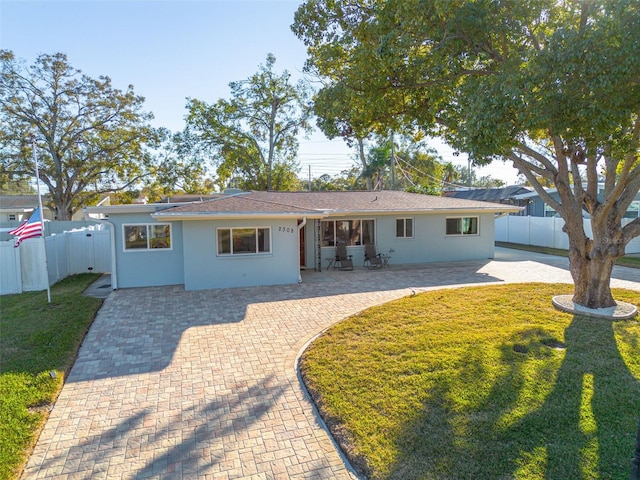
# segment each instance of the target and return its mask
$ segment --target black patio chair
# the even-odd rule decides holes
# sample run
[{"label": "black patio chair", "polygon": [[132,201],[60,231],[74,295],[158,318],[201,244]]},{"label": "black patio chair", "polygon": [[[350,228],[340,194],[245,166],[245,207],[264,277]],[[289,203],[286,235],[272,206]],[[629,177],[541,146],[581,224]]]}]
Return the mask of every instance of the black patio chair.
[{"label": "black patio chair", "polygon": [[366,244],[365,249],[364,260],[363,265],[368,267],[370,269],[381,269],[384,264],[381,254],[376,253],[376,249],[375,245],[371,244]]},{"label": "black patio chair", "polygon": [[346,245],[344,242],[338,242],[336,246],[336,251],[335,268],[339,268],[341,270],[353,270],[353,266],[352,255],[348,255]]}]

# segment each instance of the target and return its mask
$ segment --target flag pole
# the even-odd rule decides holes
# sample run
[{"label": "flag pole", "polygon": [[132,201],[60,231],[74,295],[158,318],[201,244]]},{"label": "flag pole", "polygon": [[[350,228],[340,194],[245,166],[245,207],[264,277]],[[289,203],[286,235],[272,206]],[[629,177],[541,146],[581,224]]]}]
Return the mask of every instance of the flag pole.
[{"label": "flag pole", "polygon": [[51,304],[51,294],[49,282],[49,274],[47,257],[46,246],[45,232],[44,219],[44,214],[40,190],[40,185],[39,170],[38,166],[36,142],[35,135],[32,136],[33,148],[33,152],[35,168],[38,201],[40,212],[40,216],[43,247],[44,249],[44,256],[46,280],[47,290],[47,295],[48,303]]}]

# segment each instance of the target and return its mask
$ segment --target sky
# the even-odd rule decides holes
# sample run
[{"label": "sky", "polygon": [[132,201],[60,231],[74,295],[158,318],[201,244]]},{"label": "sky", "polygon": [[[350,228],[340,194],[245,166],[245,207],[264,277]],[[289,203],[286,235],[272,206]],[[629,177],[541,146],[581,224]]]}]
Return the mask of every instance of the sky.
[{"label": "sky", "polygon": [[[213,103],[221,98],[230,99],[229,82],[245,79],[257,71],[270,52],[276,56],[275,72],[289,71],[294,79],[302,78],[306,54],[305,46],[290,30],[294,14],[301,2],[294,0],[119,0],[101,1],[93,0],[47,1],[25,0],[0,0],[0,48],[10,50],[30,66],[39,54],[65,53],[71,65],[91,77],[110,76],[114,88],[125,89],[132,84],[136,94],[145,97],[145,110],[153,112],[155,126],[177,131],[183,130],[187,97]],[[307,138],[300,138],[299,162],[302,176],[316,178],[324,174],[335,175],[354,164],[355,151],[348,148],[340,138],[330,141],[317,130]],[[498,162],[476,170],[478,176],[490,175],[512,185],[516,182],[517,172],[509,163]],[[454,155],[452,150],[435,139],[431,145],[446,162],[467,166],[467,158],[464,154]]]}]

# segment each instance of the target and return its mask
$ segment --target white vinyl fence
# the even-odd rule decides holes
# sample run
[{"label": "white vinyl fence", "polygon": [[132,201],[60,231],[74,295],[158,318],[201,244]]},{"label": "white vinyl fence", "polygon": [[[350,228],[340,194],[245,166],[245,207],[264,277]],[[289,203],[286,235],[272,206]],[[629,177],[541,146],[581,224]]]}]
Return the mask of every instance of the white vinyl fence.
[{"label": "white vinyl fence", "polygon": [[45,257],[42,238],[24,240],[18,248],[14,248],[15,240],[0,242],[0,294],[8,294],[47,289],[47,280],[50,285],[73,274],[92,272],[97,273],[110,272],[111,265],[110,232],[103,224],[79,230],[71,231],[45,237],[48,272],[48,280],[45,265]]},{"label": "white vinyl fence", "polygon": [[[562,249],[568,250],[569,246],[567,234],[562,231],[564,224],[563,218],[549,217],[511,216],[504,216],[496,220],[495,225],[495,240],[505,242]],[[635,238],[626,246],[626,254],[640,253],[640,238]],[[591,223],[590,219],[584,219],[585,232],[588,236],[592,236]],[[622,220],[627,223],[633,220],[631,219]]]}]

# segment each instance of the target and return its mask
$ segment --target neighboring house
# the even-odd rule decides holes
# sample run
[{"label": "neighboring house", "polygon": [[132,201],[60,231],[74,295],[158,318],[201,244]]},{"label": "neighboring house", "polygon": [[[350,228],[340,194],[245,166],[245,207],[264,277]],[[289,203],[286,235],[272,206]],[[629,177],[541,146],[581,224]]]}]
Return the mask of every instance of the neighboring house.
[{"label": "neighboring house", "polygon": [[[37,208],[39,204],[37,195],[0,195],[0,224],[8,226],[17,226],[29,218],[32,212]],[[52,221],[56,220],[54,211],[46,205],[46,197],[43,195],[43,201],[44,219]],[[83,211],[78,211],[73,216],[71,221],[83,221]],[[99,206],[110,205],[110,200],[109,196],[104,196],[97,205]]]},{"label": "neighboring house", "polygon": [[444,192],[444,196],[462,199],[484,201],[525,207],[520,211],[513,214],[518,215],[527,215],[526,210],[528,206],[528,200],[520,196],[532,193],[530,189],[520,186],[510,186],[502,188],[479,188]]},{"label": "neighboring house", "polygon": [[[38,206],[38,195],[0,195],[0,223],[4,224],[10,222],[11,225],[18,225],[28,218],[31,214]],[[46,205],[44,208],[44,219],[53,220],[53,213]]]},{"label": "neighboring house", "polygon": [[374,244],[378,252],[390,255],[391,264],[408,264],[493,258],[494,252],[494,221],[496,215],[520,210],[514,206],[393,191],[369,191],[365,192],[249,192],[222,194],[210,200],[179,204],[174,203],[91,207],[84,209],[88,216],[106,215],[112,227],[112,288],[119,288],[181,284],[188,290],[295,283],[299,281],[301,268],[325,269],[334,257],[336,242],[345,242],[356,266],[363,264],[365,244]]},{"label": "neighboring house", "polygon": [[[549,205],[534,191],[528,193],[520,194],[515,197],[522,205],[526,207],[522,214],[534,217],[554,217],[558,213]],[[624,217],[633,219],[639,217],[640,205],[640,192],[631,204]],[[546,190],[549,195],[553,198],[559,201],[559,196],[556,188]],[[604,189],[603,185],[599,185],[599,198],[601,201]],[[585,210],[584,215],[588,219],[588,214]]]}]

